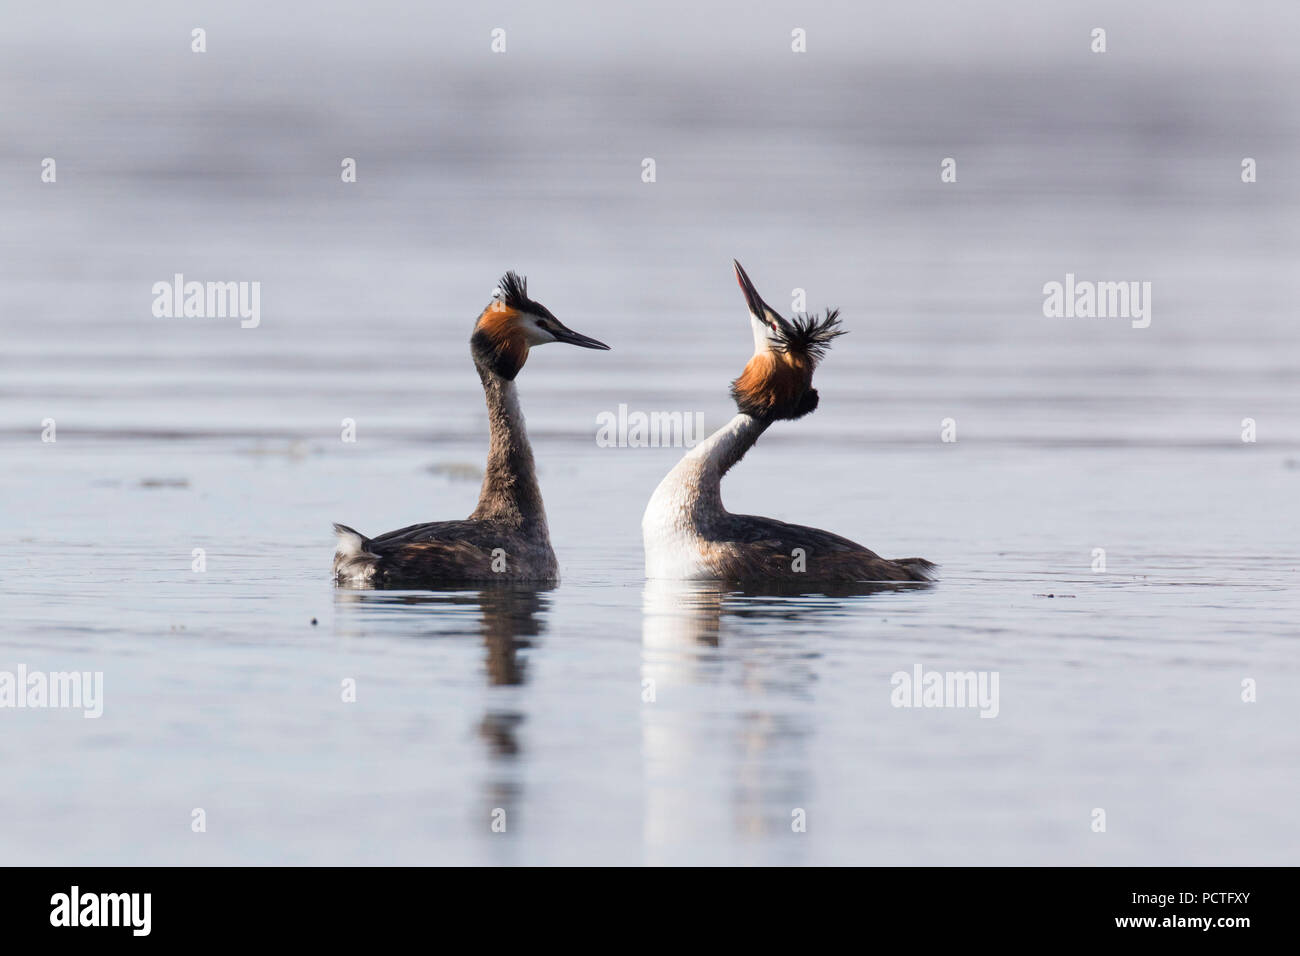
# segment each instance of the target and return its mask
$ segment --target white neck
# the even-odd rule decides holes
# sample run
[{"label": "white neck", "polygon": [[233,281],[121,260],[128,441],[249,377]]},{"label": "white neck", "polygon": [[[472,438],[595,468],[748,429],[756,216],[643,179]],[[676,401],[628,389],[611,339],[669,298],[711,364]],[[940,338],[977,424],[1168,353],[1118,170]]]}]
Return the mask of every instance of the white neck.
[{"label": "white neck", "polygon": [[722,478],[756,442],[768,424],[748,414],[740,413],[689,452],[667,476],[665,483],[677,475],[679,480],[689,480],[694,489],[694,496],[698,507],[716,506],[716,511],[722,511],[720,484]]},{"label": "white neck", "polygon": [[661,482],[651,497],[642,522],[648,577],[694,578],[700,541],[707,538],[713,518],[726,514],[720,491],[721,479],[757,440],[770,423],[742,412],[686,454]]}]

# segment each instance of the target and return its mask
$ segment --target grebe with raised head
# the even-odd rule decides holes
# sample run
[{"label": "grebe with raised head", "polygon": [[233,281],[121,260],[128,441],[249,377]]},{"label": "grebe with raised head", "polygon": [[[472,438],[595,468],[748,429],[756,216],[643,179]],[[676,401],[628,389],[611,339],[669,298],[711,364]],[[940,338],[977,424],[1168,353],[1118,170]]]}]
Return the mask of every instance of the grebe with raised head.
[{"label": "grebe with raised head", "polygon": [[487,400],[490,440],[488,459],[477,507],[467,519],[416,524],[372,538],[336,522],[337,548],[332,567],[337,586],[357,588],[427,588],[478,582],[552,582],[558,578],[558,566],[550,541],[544,508],[514,380],[528,358],[530,348],[552,342],[562,342],[590,349],[608,350],[610,346],[566,328],[546,307],[528,297],[526,279],[507,271],[491,301],[478,317],[470,340],[471,352]]},{"label": "grebe with raised head", "polygon": [[885,559],[857,543],[829,532],[763,517],[732,514],[722,505],[720,481],[774,421],[799,419],[817,408],[819,395],[811,385],[814,370],[841,329],[837,309],[822,317],[796,316],[793,321],[785,319],[763,301],[739,262],[735,262],[736,275],[748,306],[755,347],[754,354],[730,390],[739,412],[732,420],[685,455],[655,489],[642,519],[646,574],[650,578],[752,582],[810,582],[930,581],[935,566],[922,558]]}]

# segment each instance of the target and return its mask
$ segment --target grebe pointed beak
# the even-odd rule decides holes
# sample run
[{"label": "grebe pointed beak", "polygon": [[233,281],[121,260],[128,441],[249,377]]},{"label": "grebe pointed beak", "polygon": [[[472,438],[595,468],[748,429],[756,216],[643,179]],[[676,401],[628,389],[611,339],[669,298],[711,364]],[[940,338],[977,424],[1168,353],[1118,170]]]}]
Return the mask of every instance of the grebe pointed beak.
[{"label": "grebe pointed beak", "polygon": [[736,281],[740,283],[740,289],[745,295],[745,302],[749,307],[749,312],[761,323],[776,333],[789,332],[790,326],[789,321],[773,308],[767,304],[749,279],[749,274],[745,272],[745,267],[732,258],[736,266]]},{"label": "grebe pointed beak", "polygon": [[733,259],[737,279],[746,300],[750,313],[775,331],[778,315],[761,297],[756,288],[739,262]]},{"label": "grebe pointed beak", "polygon": [[553,327],[548,330],[556,341],[594,350],[610,350],[610,346],[600,341],[567,328],[553,319]]}]

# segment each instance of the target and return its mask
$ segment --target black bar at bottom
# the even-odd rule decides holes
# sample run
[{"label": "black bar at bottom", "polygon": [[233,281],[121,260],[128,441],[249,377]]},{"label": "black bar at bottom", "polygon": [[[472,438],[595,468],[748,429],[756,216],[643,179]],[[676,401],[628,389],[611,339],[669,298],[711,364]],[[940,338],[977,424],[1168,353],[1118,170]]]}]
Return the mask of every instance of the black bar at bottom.
[{"label": "black bar at bottom", "polygon": [[661,939],[683,920],[712,922],[734,941],[781,923],[796,933],[803,922],[820,937],[831,929],[848,929],[865,943],[879,930],[911,927],[917,941],[1091,939],[1186,942],[1196,937],[1230,945],[1262,930],[1271,937],[1289,924],[1295,871],[1280,868],[976,869],[687,870],[595,874],[581,869],[552,869],[540,875],[528,869],[166,868],[11,868],[0,871],[0,921],[7,942],[57,942],[60,936],[91,944],[110,938],[218,942],[277,941],[339,943],[400,939],[412,930],[489,929],[494,939],[502,929],[545,935],[556,931],[576,943],[600,923],[626,923],[627,938]]}]

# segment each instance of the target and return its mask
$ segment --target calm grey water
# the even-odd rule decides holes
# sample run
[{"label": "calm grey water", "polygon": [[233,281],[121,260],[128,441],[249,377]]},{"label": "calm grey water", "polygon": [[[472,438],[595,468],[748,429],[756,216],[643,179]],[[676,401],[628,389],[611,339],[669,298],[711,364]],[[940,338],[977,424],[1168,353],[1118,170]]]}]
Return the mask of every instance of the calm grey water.
[{"label": "calm grey water", "polygon": [[[0,859],[8,863],[1295,864],[1300,843],[1298,726],[1300,402],[1296,381],[1297,133],[1293,75],[1246,39],[1216,56],[1213,21],[1166,35],[1157,64],[1129,49],[1091,59],[1058,22],[1036,18],[996,56],[951,63],[961,23],[916,61],[790,55],[783,16],[729,32],[714,56],[697,36],[676,57],[619,59],[619,43],[637,50],[637,22],[584,21],[601,42],[538,54],[519,30],[506,57],[420,46],[397,19],[259,29],[251,5],[200,58],[184,42],[190,24],[136,12],[109,44],[80,18],[65,46],[53,19],[0,49],[0,669],[103,671],[104,713],[0,708]],[[817,376],[822,406],[808,419],[776,426],[725,483],[728,507],[834,529],[891,556],[923,555],[943,565],[935,587],[848,595],[750,595],[643,580],[638,520],[647,497],[682,449],[598,448],[595,417],[606,410],[701,412],[710,431],[732,414],[725,390],[751,348],[733,255],[779,308],[803,287],[810,307],[840,306],[848,329]],[[614,351],[536,350],[519,380],[564,582],[549,591],[338,593],[330,585],[331,520],[371,533],[470,512],[486,445],[484,407],[466,347],[471,323],[505,268],[527,273],[533,296]],[[1153,324],[1042,317],[1042,285],[1065,277],[1153,282]],[[179,272],[198,280],[261,281],[263,321],[153,318],[151,286]],[[891,674],[914,668],[998,672],[1000,712],[891,707]],[[299,28],[330,43],[277,46]],[[958,182],[939,183],[939,160],[957,158]],[[358,183],[339,182],[343,156],[358,159]],[[1258,160],[1259,182],[1240,182],[1241,157]],[[57,159],[58,183],[39,182],[43,157]],[[643,158],[656,159],[657,182],[640,182]]]}]

